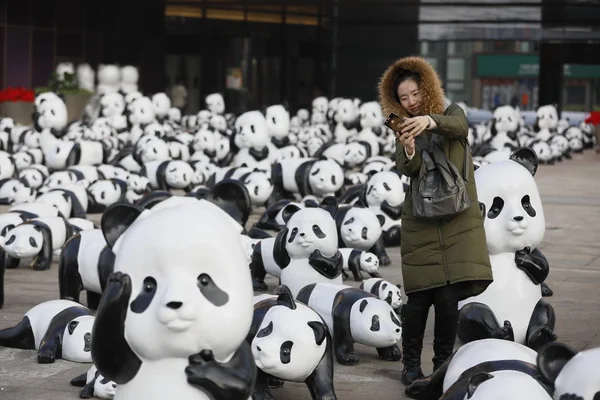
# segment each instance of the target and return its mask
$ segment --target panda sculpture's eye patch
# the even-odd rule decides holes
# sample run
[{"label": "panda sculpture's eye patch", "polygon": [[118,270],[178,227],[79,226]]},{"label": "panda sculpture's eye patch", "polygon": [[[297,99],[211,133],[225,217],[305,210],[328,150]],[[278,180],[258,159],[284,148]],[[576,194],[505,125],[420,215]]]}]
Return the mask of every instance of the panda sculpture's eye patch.
[{"label": "panda sculpture's eye patch", "polygon": [[361,305],[360,303],[359,311],[362,313],[365,309],[368,303],[368,301],[366,300],[362,300]]},{"label": "panda sculpture's eye patch", "polygon": [[272,333],[273,329],[273,322],[271,321],[266,327],[262,329],[257,333],[256,337],[260,338],[268,336]]},{"label": "panda sculpture's eye patch", "polygon": [[381,287],[382,291],[383,289],[384,291],[387,286],[387,283],[384,283]]},{"label": "panda sculpture's eye patch", "polygon": [[29,240],[30,245],[35,248],[36,246],[37,248],[37,243],[35,239],[32,237],[30,237]]},{"label": "panda sculpture's eye patch", "polygon": [[372,257],[369,257],[364,261],[369,262],[372,260]]},{"label": "panda sculpture's eye patch", "polygon": [[218,307],[225,305],[228,301],[228,294],[220,289],[214,282],[211,277],[207,274],[203,273],[198,276],[198,286],[203,296],[213,304]]},{"label": "panda sculpture's eye patch", "polygon": [[280,359],[282,364],[286,364],[290,363],[291,359],[291,350],[293,346],[294,343],[291,341],[286,341],[281,345],[280,352]]},{"label": "panda sculpture's eye patch", "polygon": [[310,174],[313,176],[317,175],[320,171],[320,169],[318,168]]},{"label": "panda sculpture's eye patch", "polygon": [[105,385],[110,382],[108,378],[104,377],[100,380],[100,384]]},{"label": "panda sculpture's eye patch", "polygon": [[495,219],[500,213],[503,209],[504,203],[503,199],[499,197],[494,197],[493,202],[491,207],[487,214],[487,217],[491,219]]},{"label": "panda sculpture's eye patch", "polygon": [[[15,225],[10,224],[6,226],[5,226],[0,233],[1,236],[5,236],[7,232],[15,227]],[[8,242],[4,243],[7,244],[8,244]]]},{"label": "panda sculpture's eye patch", "polygon": [[254,188],[254,194],[257,196],[259,193],[259,188],[260,187],[256,186]]},{"label": "panda sculpture's eye patch", "polygon": [[525,195],[521,200],[522,208],[526,211],[529,216],[534,217],[536,216],[536,212],[532,205],[531,204],[529,195]]},{"label": "panda sculpture's eye patch", "polygon": [[391,189],[387,183],[385,181],[383,184],[383,188],[384,187],[386,191],[391,191]]},{"label": "panda sculpture's eye patch", "polygon": [[298,232],[298,227],[297,229],[296,227],[292,229],[290,236],[288,240],[288,243],[292,243],[296,236]]},{"label": "panda sculpture's eye patch", "polygon": [[151,303],[153,298],[156,293],[157,287],[157,281],[152,277],[150,276],[145,278],[143,284],[142,288],[140,292],[136,298],[131,304],[130,308],[132,312],[139,314],[144,312],[148,308]]},{"label": "panda sculpture's eye patch", "polygon": [[322,232],[322,231],[319,226],[315,224],[315,225],[312,226],[312,229],[315,234],[318,238],[322,239],[326,237],[326,234]]},{"label": "panda sculpture's eye patch", "polygon": [[333,174],[331,177],[331,181],[333,185],[336,185],[336,178]]},{"label": "panda sculpture's eye patch", "polygon": [[255,129],[254,125],[250,125],[252,126],[250,127],[253,134],[254,132],[255,134]]},{"label": "panda sculpture's eye patch", "polygon": [[91,334],[90,332],[86,332],[84,335],[83,340],[84,338],[84,352],[90,352],[91,350]]},{"label": "panda sculpture's eye patch", "polygon": [[596,392],[593,398],[593,400],[600,400],[600,391]]},{"label": "panda sculpture's eye patch", "polygon": [[361,235],[362,239],[366,240],[368,236],[367,237],[368,232],[368,228],[367,227],[363,227],[361,233]]},{"label": "panda sculpture's eye patch", "polygon": [[367,195],[370,194],[370,193],[373,189],[374,188],[372,184],[370,187],[369,185],[369,188],[367,192]]},{"label": "panda sculpture's eye patch", "polygon": [[6,245],[12,244],[16,239],[16,236],[15,235],[11,235],[11,237],[5,242],[5,246]]},{"label": "panda sculpture's eye patch", "polygon": [[371,324],[370,330],[374,332],[378,332],[380,329],[380,325],[379,316],[377,315],[373,315],[372,320],[372,326]]}]

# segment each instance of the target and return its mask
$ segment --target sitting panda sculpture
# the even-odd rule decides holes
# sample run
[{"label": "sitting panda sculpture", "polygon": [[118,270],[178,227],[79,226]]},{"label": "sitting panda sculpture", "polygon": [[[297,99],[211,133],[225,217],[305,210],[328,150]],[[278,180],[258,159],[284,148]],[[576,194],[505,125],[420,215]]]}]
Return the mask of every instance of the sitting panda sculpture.
[{"label": "sitting panda sculpture", "polygon": [[494,280],[480,295],[459,302],[460,314],[458,328],[458,337],[463,343],[486,338],[499,338],[513,340],[537,350],[543,345],[557,338],[554,332],[555,318],[554,308],[542,298],[540,284],[545,280],[549,272],[548,262],[539,249],[545,230],[545,219],[540,197],[534,177],[538,165],[536,153],[528,148],[521,148],[512,154],[510,160],[487,165],[476,170],[477,193],[481,208]]},{"label": "sitting panda sculpture", "polygon": [[252,396],[252,400],[273,400],[268,383],[278,379],[285,381],[304,382],[308,388],[313,400],[336,400],[333,379],[333,345],[330,333],[323,319],[313,310],[307,306],[294,300],[286,286],[280,286],[278,296],[262,295],[254,297],[254,316],[251,328],[246,340],[250,343],[257,368],[257,378],[256,389]]},{"label": "sitting panda sculpture", "polygon": [[206,400],[247,399],[253,390],[256,368],[250,347],[244,340],[251,326],[253,312],[251,279],[239,235],[226,214],[208,204],[194,203],[160,209],[161,204],[156,205],[154,210],[144,210],[126,203],[117,203],[104,212],[101,223],[106,241],[115,254],[115,266],[102,297],[93,331],[92,353],[93,361],[102,375],[118,384],[115,400],[172,397],[182,400]]},{"label": "sitting panda sculpture", "polygon": [[295,298],[304,286],[318,282],[328,282],[342,284],[343,258],[338,249],[338,237],[334,217],[337,210],[337,202],[334,197],[329,197],[324,200],[319,208],[311,208],[299,209],[295,206],[286,213],[287,222],[286,228],[279,232],[273,243],[273,258],[275,262],[281,269],[280,282],[288,287]]}]

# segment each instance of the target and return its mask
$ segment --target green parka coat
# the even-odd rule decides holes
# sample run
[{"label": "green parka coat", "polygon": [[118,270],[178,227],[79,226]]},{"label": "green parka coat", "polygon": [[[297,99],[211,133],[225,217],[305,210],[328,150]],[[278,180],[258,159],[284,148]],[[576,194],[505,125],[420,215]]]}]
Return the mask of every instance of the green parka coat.
[{"label": "green parka coat", "polygon": [[[401,244],[402,270],[406,294],[418,291],[459,283],[460,300],[482,293],[493,280],[482,217],[477,196],[474,177],[474,164],[468,151],[467,174],[467,190],[472,203],[471,207],[455,217],[440,221],[432,221],[414,217],[410,189],[406,195],[402,212]],[[429,115],[438,126],[430,131],[437,134],[437,142],[460,173],[464,176],[464,164],[465,144],[468,132],[468,123],[461,107],[453,103],[445,109],[444,96],[439,78],[431,66],[422,57],[408,57],[396,61],[384,74],[380,82],[379,89],[380,100],[385,116],[392,112],[400,116],[408,116],[401,105],[394,97],[393,80],[402,69],[419,73],[421,80],[419,87],[423,102],[422,115]],[[400,172],[410,178],[416,177],[420,171],[421,157],[418,143],[413,159],[408,160],[403,146],[397,139],[396,144],[396,166]],[[431,134],[426,131],[421,134],[429,140]]]}]

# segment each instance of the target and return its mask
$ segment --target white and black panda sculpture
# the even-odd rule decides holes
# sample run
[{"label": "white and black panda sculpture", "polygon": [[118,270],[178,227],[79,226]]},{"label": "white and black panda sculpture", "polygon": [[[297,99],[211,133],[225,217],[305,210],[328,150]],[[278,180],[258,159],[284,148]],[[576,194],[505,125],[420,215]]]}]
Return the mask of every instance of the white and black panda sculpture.
[{"label": "white and black panda sculpture", "polygon": [[287,287],[281,286],[277,295],[262,295],[254,297],[254,316],[247,340],[251,346],[257,368],[256,388],[252,396],[252,400],[264,400],[273,399],[269,389],[270,382],[280,380],[285,381],[304,382],[308,388],[313,400],[336,400],[333,378],[333,345],[331,335],[324,321],[316,312],[307,306],[294,300]]},{"label": "white and black panda sculpture", "polygon": [[345,280],[349,277],[348,272],[351,272],[355,281],[359,282],[363,280],[362,271],[374,278],[380,278],[381,276],[379,272],[379,258],[373,253],[351,248],[340,248],[339,250],[342,255],[344,261],[343,264],[343,270],[342,274]]},{"label": "white and black panda sculpture", "polygon": [[600,363],[600,347],[588,349],[578,352],[561,343],[554,342],[546,345],[539,351],[537,358],[537,365],[546,382],[551,385],[554,400],[600,400],[600,375],[597,370]]},{"label": "white and black panda sculpture", "polygon": [[400,310],[403,303],[400,284],[395,285],[388,281],[381,278],[369,278],[371,279],[364,280],[359,287],[361,289],[369,292],[375,295],[379,298],[385,301],[400,315]]},{"label": "white and black panda sculpture", "polygon": [[538,162],[535,152],[528,148],[521,148],[512,154],[510,160],[487,165],[476,170],[475,175],[478,198],[480,202],[494,279],[482,294],[459,302],[460,313],[458,331],[458,338],[464,342],[487,338],[499,338],[513,340],[537,350],[543,345],[557,338],[554,332],[555,318],[554,308],[542,298],[540,284],[545,280],[549,272],[548,262],[539,249],[545,230],[545,219],[541,200],[534,177],[537,170]]},{"label": "white and black panda sculpture", "polygon": [[59,298],[80,302],[80,291],[87,290],[87,306],[92,309],[97,310],[102,293],[106,286],[108,278],[113,271],[115,255],[107,244],[101,229],[93,229],[78,233],[69,239],[64,245],[60,255],[58,270]]},{"label": "white and black panda sculpture", "polygon": [[334,355],[338,363],[345,365],[356,365],[360,360],[354,349],[354,342],[368,346],[376,347],[379,358],[388,361],[399,361],[401,357],[401,352],[397,345],[401,338],[401,324],[396,314],[389,304],[372,294],[361,289],[328,283],[316,283],[305,286],[296,296],[296,300],[305,304],[314,310],[323,318],[332,334],[334,342]]},{"label": "white and black panda sculpture", "polygon": [[74,378],[70,382],[70,384],[77,387],[83,387],[79,393],[79,397],[83,399],[88,399],[94,397],[102,399],[113,399],[116,392],[117,384],[101,375],[95,366],[93,364],[88,371]]},{"label": "white and black panda sculpture", "polygon": [[510,341],[498,339],[483,339],[466,344],[460,348],[450,357],[432,374],[426,378],[416,380],[404,390],[408,397],[419,400],[500,400],[505,399],[552,400],[549,385],[544,381],[541,368],[536,365],[537,353],[533,350],[523,345]]},{"label": "white and black panda sculpture", "polygon": [[21,321],[14,327],[0,330],[0,346],[5,347],[32,350],[37,350],[37,362],[43,364],[54,363],[57,358],[75,362],[88,363],[92,361],[91,348],[92,328],[94,324],[94,315],[89,309],[77,303],[67,300],[51,300],[39,304],[27,311]]},{"label": "white and black panda sculpture", "polygon": [[42,271],[50,269],[53,258],[54,252],[60,252],[64,244],[74,233],[72,225],[62,217],[41,217],[26,221],[7,231],[4,238],[0,242],[3,252],[6,257],[4,261],[7,269],[17,268],[21,260],[33,258],[31,266],[34,270]]},{"label": "white and black panda sculpture", "polygon": [[107,243],[115,253],[115,266],[103,294],[94,326],[92,348],[93,361],[102,375],[118,384],[115,400],[174,397],[181,400],[248,399],[253,389],[256,369],[250,346],[244,341],[251,325],[253,313],[251,280],[239,234],[226,214],[215,207],[194,203],[159,209],[147,210],[125,203],[117,203],[104,212],[101,224]]},{"label": "white and black panda sculpture", "polygon": [[285,229],[279,232],[273,243],[273,258],[276,264],[281,268],[280,283],[288,287],[295,298],[304,286],[314,283],[323,282],[342,284],[343,258],[338,249],[338,240],[334,217],[337,210],[337,201],[332,197],[328,197],[322,202],[321,207],[300,209],[295,208],[285,215],[289,218]]}]

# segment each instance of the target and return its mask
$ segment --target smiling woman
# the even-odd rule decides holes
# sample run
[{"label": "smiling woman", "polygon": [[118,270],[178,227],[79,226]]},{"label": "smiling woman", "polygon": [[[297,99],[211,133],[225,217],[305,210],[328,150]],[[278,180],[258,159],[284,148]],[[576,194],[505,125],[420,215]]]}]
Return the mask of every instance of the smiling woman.
[{"label": "smiling woman", "polygon": [[[406,195],[402,213],[401,249],[403,278],[408,301],[402,310],[403,327],[403,356],[404,368],[402,379],[406,385],[423,376],[420,359],[427,316],[431,305],[435,306],[434,371],[453,353],[458,321],[458,301],[481,293],[492,281],[491,267],[487,249],[482,217],[479,210],[474,179],[474,167],[470,155],[465,163],[465,152],[468,124],[462,108],[455,103],[445,108],[443,88],[436,72],[422,57],[407,57],[397,61],[386,70],[379,84],[380,101],[385,115],[393,112],[403,119],[396,141],[396,165],[400,172],[411,179],[411,187]],[[472,206],[454,217],[437,221],[423,219],[413,216],[412,191],[412,179],[418,177],[422,161],[420,144],[415,143],[415,138],[420,135],[427,141],[432,140],[444,151],[445,155],[467,181],[467,190]]]}]

